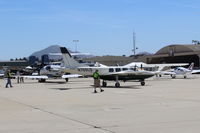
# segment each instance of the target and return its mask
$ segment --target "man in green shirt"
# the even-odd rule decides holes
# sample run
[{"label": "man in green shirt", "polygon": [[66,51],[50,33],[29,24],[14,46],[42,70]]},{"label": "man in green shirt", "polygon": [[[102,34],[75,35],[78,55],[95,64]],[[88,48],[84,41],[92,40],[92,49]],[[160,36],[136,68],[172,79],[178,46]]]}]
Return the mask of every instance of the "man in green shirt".
[{"label": "man in green shirt", "polygon": [[10,71],[9,69],[6,73],[7,82],[6,87],[7,89],[9,84],[11,88],[12,86],[13,88],[11,81],[12,76],[10,72]]},{"label": "man in green shirt", "polygon": [[96,88],[99,87],[100,87],[100,91],[102,92],[105,91],[101,88],[100,81],[100,73],[99,75],[98,70],[97,70],[93,73],[92,77],[93,75],[94,81],[94,93],[97,93]]}]

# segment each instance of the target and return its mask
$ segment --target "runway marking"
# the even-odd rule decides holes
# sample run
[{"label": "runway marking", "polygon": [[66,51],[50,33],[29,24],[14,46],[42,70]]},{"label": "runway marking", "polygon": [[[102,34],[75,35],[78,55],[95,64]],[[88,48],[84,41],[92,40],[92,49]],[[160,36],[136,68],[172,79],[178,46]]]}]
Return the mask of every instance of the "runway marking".
[{"label": "runway marking", "polygon": [[1,97],[1,99],[5,99],[18,104],[31,108],[42,112],[47,113],[51,115],[52,115],[65,119],[73,121],[81,124],[89,126],[95,129],[103,130],[111,133],[116,133],[113,131],[109,130],[102,127],[91,124],[77,120],[66,116],[62,115],[49,111],[39,108],[35,106],[23,103],[12,99],[4,98],[6,97]]}]

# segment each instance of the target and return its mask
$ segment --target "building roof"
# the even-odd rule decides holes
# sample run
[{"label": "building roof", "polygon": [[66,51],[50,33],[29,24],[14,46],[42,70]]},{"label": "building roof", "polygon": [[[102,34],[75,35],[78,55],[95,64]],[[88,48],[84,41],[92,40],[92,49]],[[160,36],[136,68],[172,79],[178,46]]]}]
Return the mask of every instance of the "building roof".
[{"label": "building roof", "polygon": [[176,44],[172,44],[174,45],[169,45],[160,49],[160,50],[155,53],[155,55],[168,54],[172,49],[174,53],[180,53],[195,52],[200,52],[200,45],[188,44],[182,45]]},{"label": "building roof", "polygon": [[26,61],[0,61],[0,67],[7,66],[12,66],[10,67],[15,66],[27,66],[30,64]]}]

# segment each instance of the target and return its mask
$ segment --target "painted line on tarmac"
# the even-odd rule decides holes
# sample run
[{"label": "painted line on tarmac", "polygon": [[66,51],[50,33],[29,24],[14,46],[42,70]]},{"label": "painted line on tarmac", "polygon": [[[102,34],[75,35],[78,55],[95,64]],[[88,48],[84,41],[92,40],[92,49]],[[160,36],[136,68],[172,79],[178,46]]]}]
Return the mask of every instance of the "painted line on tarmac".
[{"label": "painted line on tarmac", "polygon": [[89,126],[93,128],[106,131],[112,133],[116,133],[113,131],[109,130],[102,127],[91,124],[77,120],[66,116],[55,113],[50,111],[39,108],[35,106],[23,103],[12,99],[4,98],[6,97],[2,97],[0,98],[5,99],[18,104],[28,107],[33,109],[38,110],[42,112],[47,113],[51,115],[52,115],[65,119],[73,121],[81,124]]}]

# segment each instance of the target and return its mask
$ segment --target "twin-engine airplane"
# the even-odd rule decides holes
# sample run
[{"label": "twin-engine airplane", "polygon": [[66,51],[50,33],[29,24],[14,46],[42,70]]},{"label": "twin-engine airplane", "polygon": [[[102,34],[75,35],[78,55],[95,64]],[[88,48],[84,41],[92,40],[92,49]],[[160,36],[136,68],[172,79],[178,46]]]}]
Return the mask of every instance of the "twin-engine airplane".
[{"label": "twin-engine airplane", "polygon": [[101,79],[103,80],[102,84],[105,88],[107,86],[107,82],[105,81],[115,81],[115,87],[120,87],[120,85],[119,80],[124,81],[124,82],[130,80],[136,80],[140,82],[143,87],[145,84],[145,79],[154,76],[154,74],[156,73],[143,70],[139,70],[130,67],[120,66],[108,66],[102,65],[93,67],[87,66],[83,64],[78,63],[76,60],[74,60],[69,52],[65,47],[61,47],[61,52],[63,56],[64,67],[68,73],[74,73],[79,74],[85,76],[92,76],[93,72],[95,72],[95,70],[98,70]]}]

